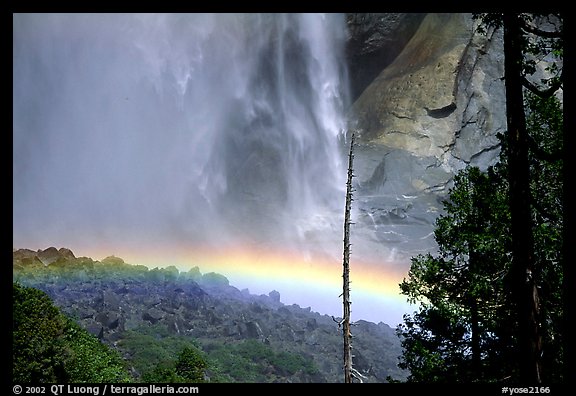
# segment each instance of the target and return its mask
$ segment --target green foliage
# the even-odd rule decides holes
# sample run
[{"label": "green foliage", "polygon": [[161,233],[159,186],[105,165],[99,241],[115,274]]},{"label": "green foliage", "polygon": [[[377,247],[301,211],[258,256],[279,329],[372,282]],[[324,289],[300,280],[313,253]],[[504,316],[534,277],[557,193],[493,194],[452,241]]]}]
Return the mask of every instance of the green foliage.
[{"label": "green foliage", "polygon": [[131,379],[124,366],[124,362],[118,352],[112,349],[87,332],[72,320],[68,319],[64,338],[69,354],[69,358],[66,368],[69,382],[80,383],[129,382]]},{"label": "green foliage", "polygon": [[173,364],[160,364],[155,367],[150,371],[147,372],[142,375],[141,380],[144,383],[179,383],[184,382],[182,378],[177,374]]},{"label": "green foliage", "polygon": [[544,351],[542,362],[547,378],[559,382],[561,373],[560,365],[563,360],[563,350],[562,345],[564,341],[561,325],[564,313],[560,285],[564,283],[562,262],[566,258],[562,257],[563,231],[563,157],[561,153],[563,149],[563,113],[561,104],[556,97],[544,98],[529,94],[526,96],[527,128],[534,143],[530,156],[530,165],[532,177],[530,186],[533,198],[534,211],[535,271],[534,276],[539,287],[541,310],[543,320],[541,325],[544,335],[542,342]]},{"label": "green foliage", "polygon": [[[411,371],[410,382],[444,382],[499,381],[506,378],[517,378],[518,368],[514,353],[517,325],[505,279],[511,264],[510,213],[507,195],[507,159],[503,155],[501,163],[484,173],[475,168],[468,168],[456,175],[448,200],[444,204],[445,213],[436,220],[435,238],[439,246],[438,256],[429,254],[413,257],[408,276],[399,287],[411,303],[420,303],[419,313],[404,316],[404,323],[397,328],[404,349],[399,366]],[[563,315],[561,287],[563,279],[561,249],[562,241],[562,159],[554,153],[561,152],[562,108],[555,97],[544,99],[528,94],[526,104],[528,129],[537,147],[532,147],[530,157],[532,180],[535,256],[537,271],[534,275],[539,289],[542,318],[545,377],[551,381],[560,381],[563,357],[561,324]]]},{"label": "green foliage", "polygon": [[311,362],[303,357],[299,355],[282,351],[280,351],[274,355],[272,362],[274,366],[287,373],[290,375],[294,374],[301,370],[308,374],[313,374],[317,373],[317,370]]},{"label": "green foliage", "polygon": [[253,339],[231,344],[225,344],[213,342],[205,346],[210,360],[219,372],[226,373],[225,377],[220,374],[219,379],[228,382],[270,382],[275,380],[276,376],[290,376],[300,372],[310,375],[318,374],[318,370],[313,361],[297,354],[282,351],[277,352],[271,347],[259,341]]},{"label": "green foliage", "polygon": [[207,367],[206,361],[197,348],[185,347],[178,356],[175,368],[177,374],[188,382],[204,382],[204,374]]},{"label": "green foliage", "polygon": [[205,375],[208,364],[202,352],[197,348],[193,346],[185,346],[180,352],[176,360],[166,361],[161,362],[155,366],[152,370],[146,372],[141,378],[143,382],[150,383],[200,383],[205,382]]},{"label": "green foliage", "polygon": [[224,382],[248,382],[250,383],[262,381],[264,377],[260,375],[260,370],[257,364],[244,356],[235,353],[235,347],[227,347],[221,344],[217,346],[211,346],[208,353],[212,362],[222,370],[220,371],[227,374],[222,378]]},{"label": "green foliage", "polygon": [[66,317],[53,304],[49,296],[39,290],[13,283],[13,382],[31,383],[56,382],[127,382],[130,378],[118,353],[112,350],[81,328],[70,319]]},{"label": "green foliage", "polygon": [[[430,254],[414,257],[407,277],[399,287],[412,303],[420,302],[421,310],[412,316],[405,314],[404,323],[396,330],[402,338],[403,353],[399,367],[411,370],[409,381],[420,382],[444,381],[449,382],[489,381],[509,374],[510,369],[496,363],[500,357],[489,347],[509,337],[502,330],[497,318],[509,318],[507,297],[503,292],[504,275],[509,265],[509,257],[505,254],[509,249],[510,242],[508,226],[509,220],[505,180],[495,168],[484,174],[477,168],[469,167],[457,174],[448,200],[444,202],[445,213],[436,220],[435,238],[439,245],[439,255],[435,257]],[[499,367],[499,373],[491,373],[492,367]]]},{"label": "green foliage", "polygon": [[131,357],[130,361],[135,370],[141,374],[140,378],[143,382],[158,383],[166,383],[203,382],[207,370],[212,368],[208,363],[205,353],[189,337],[169,335],[166,328],[161,325],[157,324],[152,326],[142,327],[130,331],[126,331],[123,338],[118,343],[118,348]]},{"label": "green foliage", "polygon": [[[173,364],[179,351],[188,347],[196,347],[188,338],[177,336],[170,336],[165,327],[157,324],[149,327],[140,327],[134,330],[130,330],[125,332],[122,339],[118,342],[117,347],[127,355],[130,356],[130,362],[132,366],[137,372],[142,373],[143,380],[152,375],[160,375],[163,370],[170,366],[174,370]],[[151,373],[158,369],[159,371],[154,374]],[[156,381],[159,382],[171,382],[169,381]]]},{"label": "green foliage", "polygon": [[65,324],[65,320],[46,294],[39,290],[22,286],[17,283],[13,283],[12,301],[13,307],[13,330],[12,334],[13,348],[13,382],[28,383],[51,382],[62,382],[66,379],[65,366],[66,355],[62,340]]},{"label": "green foliage", "polygon": [[[439,217],[436,223],[435,238],[439,246],[438,256],[420,255],[413,258],[408,277],[399,286],[410,302],[420,304],[419,311],[404,317],[404,323],[396,328],[404,349],[399,366],[410,370],[409,382],[457,382],[518,380],[520,366],[517,357],[519,326],[514,310],[510,273],[512,259],[508,170],[510,148],[506,140],[501,138],[503,147],[500,163],[483,173],[474,168],[467,168],[455,177],[454,185],[444,206],[446,214]],[[538,289],[543,352],[542,361],[544,381],[562,381],[562,292],[562,210],[563,170],[562,158],[563,109],[557,98],[549,95],[562,82],[557,60],[563,56],[563,41],[555,32],[562,32],[562,20],[556,15],[519,14],[518,21],[521,30],[522,78],[534,74],[538,62],[545,60],[553,77],[540,80],[540,85],[523,80],[530,91],[540,91],[538,96],[525,91],[526,129],[529,135],[530,197],[524,198],[532,204],[531,219],[534,243],[534,270],[531,274]],[[475,14],[481,20],[480,31],[502,27],[502,14]],[[557,28],[554,32],[539,35],[537,19]]]}]

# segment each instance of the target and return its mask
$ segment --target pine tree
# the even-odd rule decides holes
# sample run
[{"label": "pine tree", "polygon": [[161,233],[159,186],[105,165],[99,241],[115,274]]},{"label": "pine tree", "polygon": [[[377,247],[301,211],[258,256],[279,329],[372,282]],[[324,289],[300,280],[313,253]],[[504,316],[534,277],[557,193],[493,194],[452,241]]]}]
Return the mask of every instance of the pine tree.
[{"label": "pine tree", "polygon": [[[563,108],[555,95],[563,83],[563,22],[560,14],[541,15],[504,13],[500,14],[482,14],[480,28],[504,28],[504,41],[507,132],[500,136],[502,144],[500,163],[483,173],[476,168],[468,168],[455,177],[454,186],[444,204],[445,214],[437,219],[435,237],[439,247],[438,255],[420,255],[413,258],[408,277],[399,286],[410,302],[420,304],[419,312],[406,316],[396,332],[402,337],[403,352],[399,366],[410,370],[409,382],[506,382],[531,384],[562,381],[564,361],[563,306],[566,261],[562,256],[563,243],[563,169],[562,160]],[[543,69],[545,78],[533,77],[538,68]]]}]

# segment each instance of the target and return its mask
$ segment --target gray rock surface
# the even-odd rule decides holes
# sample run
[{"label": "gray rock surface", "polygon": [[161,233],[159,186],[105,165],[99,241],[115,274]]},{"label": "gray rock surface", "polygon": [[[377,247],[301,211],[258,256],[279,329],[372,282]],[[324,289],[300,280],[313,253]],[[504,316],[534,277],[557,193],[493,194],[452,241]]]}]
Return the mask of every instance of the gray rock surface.
[{"label": "gray rock surface", "polygon": [[377,77],[379,73],[393,61],[416,31],[426,14],[422,13],[352,13],[347,15],[346,21],[349,35],[346,48],[351,84],[351,93],[353,100],[357,99],[365,88]]},{"label": "gray rock surface", "polygon": [[484,170],[498,160],[500,145],[497,134],[506,130],[503,66],[502,31],[490,31],[485,35],[475,32],[476,23],[470,14],[451,13],[447,14],[426,14],[401,51],[362,92],[350,110],[350,129],[357,131],[358,143],[355,152],[355,172],[357,211],[357,234],[362,235],[360,249],[371,250],[386,249],[401,253],[405,259],[417,253],[434,250],[435,244],[432,234],[435,219],[441,212],[443,199],[447,196],[454,174],[468,165],[477,166]]}]

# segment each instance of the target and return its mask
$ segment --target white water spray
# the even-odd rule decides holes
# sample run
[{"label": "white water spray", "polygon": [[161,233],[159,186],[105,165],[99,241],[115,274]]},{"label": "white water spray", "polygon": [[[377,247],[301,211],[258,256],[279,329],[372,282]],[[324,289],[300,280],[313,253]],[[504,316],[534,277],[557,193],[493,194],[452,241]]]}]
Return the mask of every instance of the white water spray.
[{"label": "white water spray", "polygon": [[345,170],[337,139],[346,127],[343,113],[348,104],[346,70],[343,55],[345,28],[343,15],[333,14],[64,14],[14,15],[14,244],[23,246],[72,245],[97,240],[107,243],[160,243],[177,239],[191,243],[233,243],[240,239],[279,244],[300,243],[314,227],[330,228],[323,213],[340,213],[344,202]]}]

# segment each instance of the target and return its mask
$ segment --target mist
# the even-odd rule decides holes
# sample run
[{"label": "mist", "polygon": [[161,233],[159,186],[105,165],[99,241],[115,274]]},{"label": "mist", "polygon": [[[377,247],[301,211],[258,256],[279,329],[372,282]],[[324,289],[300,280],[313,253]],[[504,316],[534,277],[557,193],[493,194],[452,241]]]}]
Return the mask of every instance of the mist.
[{"label": "mist", "polygon": [[[116,253],[133,264],[170,265],[186,256],[186,265],[196,265],[193,252],[214,250],[219,258],[227,249],[269,251],[288,257],[297,251],[301,267],[314,267],[317,254],[331,262],[328,277],[340,279],[347,157],[345,114],[350,105],[347,69],[344,57],[346,26],[341,14],[13,14],[13,248],[43,249],[50,246],[71,248],[75,253],[99,259]],[[326,313],[337,314],[341,308],[337,287],[322,295],[312,286],[316,279],[296,280],[281,289],[247,270],[238,280],[245,280],[252,290],[265,293],[278,288],[285,303],[297,302]],[[386,323],[396,324],[407,306],[398,303],[396,290],[387,291],[386,299],[394,295],[395,304],[374,308],[374,295],[356,288],[358,318],[379,321],[387,311]],[[358,242],[352,229],[353,259],[364,249],[382,261],[382,277],[394,264],[384,262],[391,249],[376,244],[372,235]]]},{"label": "mist", "polygon": [[13,129],[14,245],[106,243],[156,243],[178,239],[191,243],[225,243],[238,237],[275,238],[285,244],[295,235],[293,225],[310,219],[319,209],[340,210],[343,179],[337,137],[344,129],[343,109],[346,105],[346,72],[342,57],[343,21],[339,15],[206,15],[42,14],[13,16]]}]

